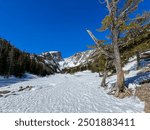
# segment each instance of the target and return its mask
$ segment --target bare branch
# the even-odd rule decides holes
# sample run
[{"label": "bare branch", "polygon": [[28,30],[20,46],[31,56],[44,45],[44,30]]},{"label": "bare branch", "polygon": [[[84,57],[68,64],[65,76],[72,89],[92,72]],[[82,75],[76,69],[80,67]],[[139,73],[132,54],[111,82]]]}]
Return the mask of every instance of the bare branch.
[{"label": "bare branch", "polygon": [[86,30],[90,36],[96,44],[97,46],[98,44],[98,39],[94,36],[90,30]]},{"label": "bare branch", "polygon": [[145,12],[140,16],[138,16],[135,18],[131,20],[136,22],[137,21],[139,23],[143,21],[144,23],[144,21],[148,21],[149,24],[150,22],[150,12]]},{"label": "bare branch", "polygon": [[119,17],[119,19],[125,18],[123,17],[128,15],[132,12],[137,9],[138,5],[142,0],[135,0],[133,1],[127,1],[125,5],[121,11]]},{"label": "bare branch", "polygon": [[114,59],[114,56],[105,50],[104,47],[99,44],[99,40],[94,36],[90,30],[86,30],[95,43],[102,53],[106,56],[112,59]]},{"label": "bare branch", "polygon": [[105,0],[105,1],[107,5],[106,7],[108,8],[109,14],[111,14],[111,9],[109,0]]}]

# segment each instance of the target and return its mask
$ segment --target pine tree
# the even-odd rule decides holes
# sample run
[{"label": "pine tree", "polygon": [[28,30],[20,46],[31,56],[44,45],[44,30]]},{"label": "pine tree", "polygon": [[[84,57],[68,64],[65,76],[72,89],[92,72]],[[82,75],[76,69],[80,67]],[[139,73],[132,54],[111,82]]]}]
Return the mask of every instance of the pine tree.
[{"label": "pine tree", "polygon": [[10,51],[9,51],[7,59],[8,69],[7,77],[8,77],[13,74],[14,74],[14,68],[15,64],[14,59],[14,47],[11,47]]}]

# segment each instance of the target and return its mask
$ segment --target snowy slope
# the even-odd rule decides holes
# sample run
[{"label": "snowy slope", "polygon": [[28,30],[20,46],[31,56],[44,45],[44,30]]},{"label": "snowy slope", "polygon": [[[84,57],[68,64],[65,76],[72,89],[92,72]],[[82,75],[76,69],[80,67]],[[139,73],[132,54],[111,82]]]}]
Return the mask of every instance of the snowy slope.
[{"label": "snowy slope", "polygon": [[87,51],[77,53],[70,57],[66,58],[64,58],[64,60],[59,62],[61,68],[67,68],[74,67],[78,66],[82,64],[83,65],[92,60],[90,58],[95,52],[95,50],[89,50]]},{"label": "snowy slope", "polygon": [[[8,94],[2,96],[4,97],[0,97],[0,112],[70,112],[107,112],[143,112],[144,106],[144,104],[137,99],[138,98],[133,97],[122,99],[118,99],[112,96],[106,94],[106,91],[99,87],[100,81],[99,83],[99,78],[97,73],[92,73],[88,71],[84,71],[86,72],[80,72],[73,75],[67,74],[57,74],[42,78],[38,77],[39,78],[34,78],[28,81],[25,81],[13,84],[0,88],[0,91],[8,90],[11,92]],[[31,90],[27,89],[23,91],[18,91],[21,85],[23,87],[29,86],[27,85],[32,86]],[[111,82],[115,81],[114,80],[114,77],[107,79]]]}]

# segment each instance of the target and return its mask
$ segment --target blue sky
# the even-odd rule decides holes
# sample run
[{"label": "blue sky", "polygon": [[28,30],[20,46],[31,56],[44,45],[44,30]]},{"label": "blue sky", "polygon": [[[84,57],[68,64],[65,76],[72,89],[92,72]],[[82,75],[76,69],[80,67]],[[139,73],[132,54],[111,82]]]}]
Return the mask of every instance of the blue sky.
[{"label": "blue sky", "polygon": [[[90,45],[94,43],[93,42],[86,32],[86,28],[90,29],[95,33],[98,38],[103,39],[105,38],[105,33],[99,33],[95,31],[101,26],[101,21],[107,13],[105,6],[100,4],[97,0],[0,0],[0,36],[6,39],[12,43],[16,47],[24,51],[32,53],[39,54],[46,51],[53,51],[57,50],[62,52],[63,57],[67,57],[77,52],[83,51],[87,49],[86,45]],[[140,4],[139,9],[139,13],[145,10],[149,11],[150,5],[150,0],[146,0]]]}]

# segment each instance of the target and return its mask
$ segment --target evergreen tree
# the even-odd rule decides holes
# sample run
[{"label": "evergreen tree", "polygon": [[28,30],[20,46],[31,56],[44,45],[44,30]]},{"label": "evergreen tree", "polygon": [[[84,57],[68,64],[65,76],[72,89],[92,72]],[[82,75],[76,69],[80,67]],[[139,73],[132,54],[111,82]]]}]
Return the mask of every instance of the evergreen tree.
[{"label": "evergreen tree", "polygon": [[7,60],[8,70],[7,77],[8,77],[13,74],[14,74],[14,68],[15,64],[14,61],[15,63],[14,58],[14,47],[11,47],[11,48],[8,54]]},{"label": "evergreen tree", "polygon": [[57,65],[53,64],[49,65],[47,65],[42,57],[36,55],[32,55],[28,53],[20,51],[20,50],[12,46],[7,40],[0,38],[0,75],[2,75],[8,77],[11,75],[13,75],[19,77],[24,76],[22,75],[26,72],[34,74],[43,76],[51,74],[58,71],[56,69]]}]

